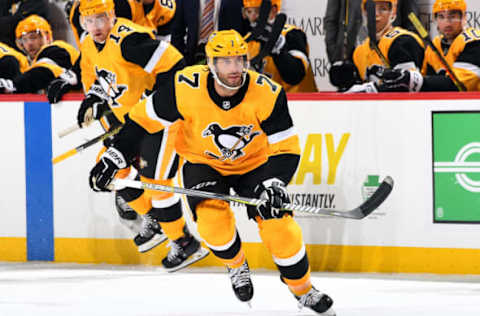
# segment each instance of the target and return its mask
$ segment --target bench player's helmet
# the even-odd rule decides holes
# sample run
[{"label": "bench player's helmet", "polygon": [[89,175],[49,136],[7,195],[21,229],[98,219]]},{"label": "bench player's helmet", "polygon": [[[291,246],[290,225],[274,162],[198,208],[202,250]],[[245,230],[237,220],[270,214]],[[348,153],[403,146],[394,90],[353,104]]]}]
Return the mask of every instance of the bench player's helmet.
[{"label": "bench player's helmet", "polygon": [[17,46],[22,50],[26,51],[23,44],[26,35],[33,32],[39,34],[43,37],[44,43],[43,45],[50,43],[52,40],[52,30],[50,25],[47,20],[40,16],[36,15],[31,15],[26,18],[20,21],[17,26],[15,31],[16,41]]},{"label": "bench player's helmet", "polygon": [[433,7],[432,11],[435,16],[438,12],[445,11],[458,11],[462,12],[463,17],[464,16],[466,11],[467,6],[465,1],[463,0],[436,0],[434,4],[433,3]]}]

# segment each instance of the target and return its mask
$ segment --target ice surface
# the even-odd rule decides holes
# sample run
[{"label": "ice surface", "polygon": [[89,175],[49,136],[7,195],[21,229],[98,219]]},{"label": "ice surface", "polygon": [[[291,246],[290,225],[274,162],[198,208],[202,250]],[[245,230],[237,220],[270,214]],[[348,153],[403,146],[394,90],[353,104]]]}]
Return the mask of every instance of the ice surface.
[{"label": "ice surface", "polygon": [[[218,269],[189,269],[170,274],[157,267],[148,266],[84,265],[28,262],[30,263],[0,263],[0,316],[26,315],[31,316],[67,316],[80,315],[84,316],[109,315],[121,316],[188,315],[203,315],[226,316],[243,315],[258,316],[315,315],[312,311],[305,309],[299,311],[294,298],[280,281],[277,273],[272,271],[252,271],[255,293],[251,310],[246,304],[238,302],[233,293],[228,276],[225,271]],[[480,276],[393,275],[369,274],[312,273],[313,283],[318,289],[327,293],[335,300],[335,307],[338,316],[415,316],[419,315],[444,316],[480,316]]]}]

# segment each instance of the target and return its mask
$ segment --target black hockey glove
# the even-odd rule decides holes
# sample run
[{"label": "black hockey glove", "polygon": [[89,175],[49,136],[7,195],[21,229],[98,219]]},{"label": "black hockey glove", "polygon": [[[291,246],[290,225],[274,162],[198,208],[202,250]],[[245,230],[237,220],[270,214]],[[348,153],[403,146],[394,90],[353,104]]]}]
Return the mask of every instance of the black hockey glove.
[{"label": "black hockey glove", "polygon": [[367,81],[378,83],[384,78],[384,76],[386,69],[385,67],[377,65],[373,65],[373,66],[367,68],[366,75]]},{"label": "black hockey glove", "polygon": [[419,92],[423,84],[423,77],[419,71],[415,70],[386,69],[383,75],[383,83],[380,87],[380,91],[400,91]]},{"label": "black hockey glove", "polygon": [[260,200],[261,199],[265,201],[261,205],[257,206],[257,211],[261,218],[265,220],[275,218],[280,218],[289,211],[282,211],[281,209],[284,203],[289,203],[290,201],[285,185],[282,181],[276,178],[265,180],[262,184],[261,184],[256,187],[255,191],[258,195]]},{"label": "black hockey glove", "polygon": [[65,93],[66,93],[70,90],[72,86],[66,81],[60,78],[59,78],[52,81],[47,88],[47,97],[50,104],[54,104],[60,101]]},{"label": "black hockey glove", "polygon": [[348,61],[338,61],[333,63],[329,70],[329,77],[331,84],[337,87],[341,91],[347,90],[356,83],[357,79],[356,68],[352,62],[347,60]]},{"label": "black hockey glove", "polygon": [[109,147],[102,155],[99,161],[93,168],[90,172],[89,180],[89,184],[92,189],[97,192],[108,192],[112,189],[109,186],[118,170],[125,168],[128,166],[126,161],[122,153],[113,147]]},{"label": "black hockey glove", "polygon": [[63,95],[69,91],[74,86],[78,83],[77,77],[75,73],[71,70],[65,70],[60,76],[52,81],[47,88],[47,97],[50,103],[53,104],[58,102],[62,99]]},{"label": "black hockey glove", "polygon": [[97,120],[101,118],[105,112],[109,110],[109,107],[107,101],[94,94],[89,93],[82,102],[78,111],[77,116],[77,122],[80,127],[83,127],[84,124],[89,124],[95,119]]}]

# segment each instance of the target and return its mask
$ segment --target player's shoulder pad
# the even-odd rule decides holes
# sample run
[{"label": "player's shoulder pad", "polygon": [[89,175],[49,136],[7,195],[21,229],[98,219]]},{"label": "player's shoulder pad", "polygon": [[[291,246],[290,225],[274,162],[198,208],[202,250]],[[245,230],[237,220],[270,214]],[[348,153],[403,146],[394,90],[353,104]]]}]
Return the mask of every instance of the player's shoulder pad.
[{"label": "player's shoulder pad", "polygon": [[272,79],[263,74],[261,74],[252,70],[248,70],[248,75],[250,76],[250,80],[248,90],[254,93],[259,93],[265,95],[271,94],[275,100],[282,89],[282,86],[276,82]]},{"label": "player's shoulder pad", "polygon": [[385,34],[384,37],[389,38],[393,40],[395,40],[400,37],[403,39],[409,40],[410,38],[414,39],[423,47],[424,45],[422,39],[415,33],[400,27],[394,27],[394,28]]},{"label": "player's shoulder pad", "polygon": [[130,20],[123,18],[118,18],[110,34],[110,35],[120,39],[118,42],[120,42],[126,37],[134,33],[147,33],[152,39],[156,39],[151,29],[138,25]]},{"label": "player's shoulder pad", "polygon": [[285,24],[282,31],[282,34],[285,35],[291,31],[294,30],[302,31],[303,32],[300,28],[294,25],[289,24]]},{"label": "player's shoulder pad", "polygon": [[472,42],[474,42],[480,40],[480,29],[477,29],[472,27],[468,27],[458,36],[457,37],[454,42],[458,40],[459,41],[463,42],[465,44]]},{"label": "player's shoulder pad", "polygon": [[[184,81],[188,82],[188,80],[189,80],[195,84],[192,86],[201,86],[204,80],[206,82],[209,71],[209,69],[207,65],[192,65],[194,66],[189,66],[184,68],[180,70],[175,73],[175,83],[178,83]],[[180,80],[181,76],[183,76],[183,80]]]}]

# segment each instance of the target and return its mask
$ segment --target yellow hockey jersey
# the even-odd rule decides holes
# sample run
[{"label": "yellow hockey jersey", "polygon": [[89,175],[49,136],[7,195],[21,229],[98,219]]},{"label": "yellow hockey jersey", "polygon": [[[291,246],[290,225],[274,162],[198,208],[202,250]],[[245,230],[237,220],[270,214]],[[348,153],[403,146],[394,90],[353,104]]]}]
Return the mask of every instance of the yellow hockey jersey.
[{"label": "yellow hockey jersey", "polygon": [[159,90],[135,106],[129,114],[130,118],[150,133],[154,133],[181,119],[175,147],[178,153],[187,160],[193,163],[207,164],[223,175],[244,174],[264,164],[270,156],[284,154],[300,154],[299,141],[289,114],[286,95],[281,86],[264,75],[248,70],[247,83],[238,91],[241,95],[235,104],[225,100],[218,101],[213,86],[213,79],[206,65],[188,67],[176,73],[173,84],[175,96],[166,95],[172,89]]},{"label": "yellow hockey jersey", "polygon": [[144,8],[142,1],[136,0],[129,0],[132,16],[132,21],[138,24],[149,28],[153,31],[156,31],[158,27],[166,24],[170,22],[173,18],[175,14],[176,8],[176,4],[175,0],[155,0],[153,4],[153,8],[146,14]]},{"label": "yellow hockey jersey", "polygon": [[[412,69],[421,69],[423,64],[424,49],[424,45],[421,39],[415,34],[399,27],[395,27],[381,37],[377,45],[380,51],[383,55],[391,68]],[[386,66],[374,49],[370,48],[370,40],[368,37],[362,44],[355,48],[353,55],[353,61],[362,80],[368,81],[368,69],[375,65],[382,66]]]},{"label": "yellow hockey jersey", "polygon": [[29,65],[27,57],[13,48],[5,44],[0,42],[0,59],[6,56],[11,56],[15,58],[18,62],[20,67],[19,71],[22,73],[29,67]]},{"label": "yellow hockey jersey", "polygon": [[[471,27],[466,29],[459,35],[455,39],[450,46],[446,54],[445,54],[441,44],[442,36],[436,36],[432,42],[454,72],[458,79],[464,84],[468,91],[480,91],[480,62],[478,56],[480,56],[480,30]],[[437,73],[439,73],[446,70],[443,64],[431,47],[427,47],[425,54],[425,60],[422,72],[425,76],[429,66]]]},{"label": "yellow hockey jersey", "polygon": [[[287,93],[304,92],[317,92],[318,90],[316,86],[314,75],[309,59],[309,48],[307,43],[306,50],[306,54],[298,49],[291,49],[288,53],[302,61],[305,73],[305,76],[299,84],[295,85],[289,84],[283,80],[271,55],[267,56],[264,60],[264,68],[263,73],[281,85]],[[256,41],[251,41],[248,43],[249,47],[249,54],[250,58],[256,57],[260,50],[260,43]],[[300,31],[303,33],[297,26],[285,24],[281,34],[286,38],[287,42],[286,45],[289,45],[288,40],[288,33],[294,30]]]},{"label": "yellow hockey jersey", "polygon": [[[118,120],[124,123],[124,116],[140,99],[145,90],[151,90],[154,86],[157,74],[169,71],[184,57],[170,44],[163,41],[156,41],[151,30],[138,25],[127,19],[118,18],[108,37],[105,42],[104,46],[99,52],[91,35],[87,35],[81,45],[81,56],[80,67],[82,75],[82,81],[85,91],[89,91],[93,87],[96,92],[101,91],[102,96],[108,100],[113,112]],[[141,58],[144,64],[135,63],[126,59],[124,55],[125,41],[129,36],[139,35],[144,34],[144,38],[148,38],[150,44],[155,45],[155,49],[152,53],[146,52]]]}]

